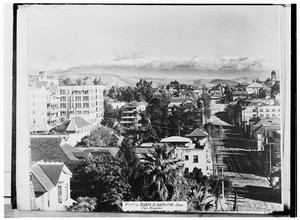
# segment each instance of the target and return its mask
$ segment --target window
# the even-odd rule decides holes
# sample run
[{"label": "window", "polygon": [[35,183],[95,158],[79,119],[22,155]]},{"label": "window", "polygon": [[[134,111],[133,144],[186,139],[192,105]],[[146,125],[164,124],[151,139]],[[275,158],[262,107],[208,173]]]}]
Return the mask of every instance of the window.
[{"label": "window", "polygon": [[60,95],[65,95],[66,93],[66,91],[64,90],[60,90]]},{"label": "window", "polygon": [[83,107],[86,108],[90,107],[89,106],[89,103],[83,103]]},{"label": "window", "polygon": [[65,186],[65,200],[69,199],[68,198],[68,182]]},{"label": "window", "polygon": [[64,96],[63,96],[59,99],[62,101],[66,101],[66,97]]},{"label": "window", "polygon": [[89,111],[83,111],[83,114],[89,114]]},{"label": "window", "polygon": [[81,101],[81,96],[76,96],[75,99],[75,101]]},{"label": "window", "polygon": [[35,110],[33,110],[33,114],[35,114]]},{"label": "window", "polygon": [[61,203],[62,203],[62,187],[60,186],[58,186],[58,202]]},{"label": "window", "polygon": [[263,112],[263,109],[260,109],[260,112]]},{"label": "window", "polygon": [[61,108],[66,108],[66,103],[61,103],[60,106],[61,104]]},{"label": "window", "polygon": [[257,116],[255,115],[257,114],[253,114],[253,117]]},{"label": "window", "polygon": [[275,117],[275,114],[272,114],[272,117]]},{"label": "window", "polygon": [[35,106],[35,101],[33,101],[33,106]]},{"label": "window", "polygon": [[48,192],[48,207],[50,207],[50,192]]},{"label": "window", "polygon": [[81,108],[81,103],[76,103],[76,108]]},{"label": "window", "polygon": [[264,114],[260,114],[260,117],[264,117]]},{"label": "window", "polygon": [[253,109],[253,112],[256,112],[256,109]]},{"label": "window", "polygon": [[269,117],[269,114],[266,114],[267,117]]},{"label": "window", "polygon": [[66,111],[61,111],[61,116],[65,116],[66,115]]},{"label": "window", "polygon": [[81,111],[77,111],[77,114],[82,114],[82,112]]},{"label": "window", "polygon": [[193,163],[198,163],[198,155],[193,155]]},{"label": "window", "polygon": [[83,96],[83,101],[89,101],[89,96]]},{"label": "window", "polygon": [[35,118],[34,120],[33,118],[33,124],[37,123],[36,122]]},{"label": "window", "polygon": [[275,109],[272,109],[272,112],[275,112]]},{"label": "window", "polygon": [[280,109],[278,109],[278,112],[280,112]]},{"label": "window", "polygon": [[266,112],[269,112],[269,109],[266,109]]},{"label": "window", "polygon": [[185,159],[186,161],[189,160],[189,156],[187,155],[185,155]]}]

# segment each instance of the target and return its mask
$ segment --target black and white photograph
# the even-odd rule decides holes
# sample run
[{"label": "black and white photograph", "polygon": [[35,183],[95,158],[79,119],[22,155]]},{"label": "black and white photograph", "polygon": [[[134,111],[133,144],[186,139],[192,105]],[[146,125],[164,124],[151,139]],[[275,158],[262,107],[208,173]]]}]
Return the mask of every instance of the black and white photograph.
[{"label": "black and white photograph", "polygon": [[194,216],[219,214],[232,216],[241,214],[273,216],[277,213],[287,213],[291,208],[293,194],[291,172],[294,150],[290,136],[291,128],[291,67],[291,17],[292,5],[194,4],[66,4],[45,4],[21,3],[5,7],[12,17],[9,61],[11,66],[5,73],[10,81],[10,95],[11,109],[5,110],[8,115],[8,137],[12,145],[5,145],[4,176],[4,195],[5,217],[62,217],[143,216],[184,214]]}]

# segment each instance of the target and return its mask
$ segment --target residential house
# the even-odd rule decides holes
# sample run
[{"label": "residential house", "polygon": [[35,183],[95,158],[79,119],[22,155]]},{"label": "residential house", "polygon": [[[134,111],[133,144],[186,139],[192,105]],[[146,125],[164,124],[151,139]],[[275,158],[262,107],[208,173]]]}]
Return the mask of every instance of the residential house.
[{"label": "residential house", "polygon": [[258,119],[255,121],[251,121],[248,130],[249,133],[250,131],[250,136],[253,136],[254,138],[257,142],[257,150],[259,151],[263,151],[264,149],[264,145],[267,141],[270,135],[269,132],[272,131],[279,131],[280,129],[280,123],[279,119]]},{"label": "residential house", "polygon": [[192,172],[195,167],[201,170],[205,176],[207,173],[207,150],[204,146],[204,148],[195,148],[196,144],[193,144],[192,140],[190,138],[186,138],[178,136],[173,136],[171,137],[164,138],[159,142],[166,144],[167,147],[171,149],[175,149],[175,156],[178,158],[182,159],[183,163],[183,169],[189,171],[187,172]]},{"label": "residential house", "polygon": [[246,92],[249,94],[255,93],[258,94],[260,89],[263,88],[263,85],[259,83],[255,82],[250,84],[246,87]]},{"label": "residential house", "polygon": [[232,94],[232,100],[234,101],[240,98],[248,98],[249,95],[248,92],[242,91],[233,91]]},{"label": "residential house", "polygon": [[66,207],[71,205],[75,202],[70,196],[70,179],[72,175],[71,171],[62,163],[56,162],[48,162],[38,161],[40,162],[33,163],[31,169],[31,174],[35,199],[35,207],[37,210],[54,211],[65,211]]},{"label": "residential house", "polygon": [[194,131],[186,135],[185,137],[190,138],[195,145],[195,148],[204,148],[207,142],[208,134],[204,131],[198,128],[197,127]]},{"label": "residential house", "polygon": [[62,124],[55,127],[51,130],[53,132],[57,134],[66,134],[69,136],[65,139],[66,143],[67,143],[73,146],[74,146],[79,142],[81,142],[82,138],[86,136],[89,136],[92,128],[90,124],[86,120],[79,116],[75,117],[73,117],[62,123]]}]

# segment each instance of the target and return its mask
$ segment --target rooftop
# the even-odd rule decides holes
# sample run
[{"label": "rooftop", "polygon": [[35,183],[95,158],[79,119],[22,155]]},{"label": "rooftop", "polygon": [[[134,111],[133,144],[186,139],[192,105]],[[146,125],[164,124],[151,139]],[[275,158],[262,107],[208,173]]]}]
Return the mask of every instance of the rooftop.
[{"label": "rooftop", "polygon": [[169,137],[161,139],[161,141],[159,142],[164,143],[189,143],[192,141],[188,138],[187,138],[179,136],[172,136],[170,137]]},{"label": "rooftop", "polygon": [[46,192],[50,190],[57,185],[58,182],[61,174],[63,172],[66,174],[71,176],[72,174],[68,168],[62,163],[52,163],[54,162],[48,163],[42,162],[38,162],[33,164],[31,168],[32,170],[33,177],[32,179],[35,193],[36,192]]},{"label": "rooftop", "polygon": [[198,128],[197,127],[194,131],[187,135],[185,136],[188,137],[206,137],[209,135],[207,133],[203,131]]}]

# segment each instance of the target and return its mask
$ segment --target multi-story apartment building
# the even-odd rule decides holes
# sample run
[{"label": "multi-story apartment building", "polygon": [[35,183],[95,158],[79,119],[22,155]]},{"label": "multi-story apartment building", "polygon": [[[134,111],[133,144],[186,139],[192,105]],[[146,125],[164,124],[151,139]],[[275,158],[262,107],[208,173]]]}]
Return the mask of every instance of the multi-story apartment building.
[{"label": "multi-story apartment building", "polygon": [[64,121],[72,117],[76,116],[80,116],[83,118],[93,126],[99,124],[103,118],[104,114],[103,99],[103,94],[104,86],[98,85],[84,85],[80,86],[58,86],[60,97],[60,112],[61,120]]},{"label": "multi-story apartment building", "polygon": [[138,122],[141,118],[140,113],[146,110],[148,103],[147,103],[143,101],[139,102],[135,101],[132,101],[132,102],[125,104],[122,108],[121,124],[125,126],[130,126],[138,123]]},{"label": "multi-story apartment building", "polygon": [[33,87],[29,87],[29,111],[30,129],[32,132],[43,131],[47,131],[47,104],[47,91],[44,87],[40,88]]},{"label": "multi-story apartment building", "polygon": [[61,122],[60,115],[60,97],[59,92],[57,88],[59,87],[55,86],[51,86],[47,92],[47,123],[54,126],[60,123]]}]

